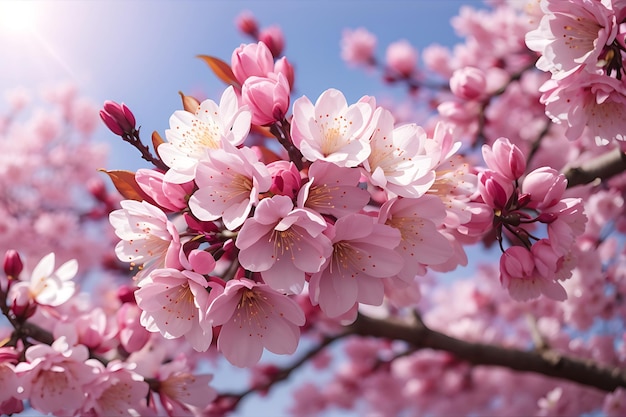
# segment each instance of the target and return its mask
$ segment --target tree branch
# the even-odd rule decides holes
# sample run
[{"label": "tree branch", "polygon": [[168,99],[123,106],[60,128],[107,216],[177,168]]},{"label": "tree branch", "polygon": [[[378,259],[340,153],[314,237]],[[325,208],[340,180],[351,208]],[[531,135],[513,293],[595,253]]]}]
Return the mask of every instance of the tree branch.
[{"label": "tree branch", "polygon": [[597,179],[607,179],[622,172],[626,171],[626,154],[617,148],[575,167],[570,167],[565,170],[564,173],[568,180],[568,187],[572,187],[578,185],[582,185],[590,183]]},{"label": "tree branch", "polygon": [[418,348],[426,348],[445,351],[451,353],[460,359],[476,365],[499,366],[522,372],[530,372],[567,380],[609,392],[613,391],[619,387],[626,387],[626,372],[617,368],[605,367],[593,361],[565,356],[552,350],[534,351],[527,351],[480,343],[473,343],[454,338],[429,328],[419,322],[413,323],[407,323],[392,319],[383,320],[359,315],[357,320],[347,328],[353,334],[404,341]]}]

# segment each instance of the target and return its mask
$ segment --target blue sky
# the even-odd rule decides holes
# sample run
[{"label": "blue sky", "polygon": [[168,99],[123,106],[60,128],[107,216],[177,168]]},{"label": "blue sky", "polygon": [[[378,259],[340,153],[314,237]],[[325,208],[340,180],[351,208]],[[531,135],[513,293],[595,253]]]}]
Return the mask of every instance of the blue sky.
[{"label": "blue sky", "polygon": [[[452,45],[458,41],[449,22],[463,3],[480,7],[483,3],[452,0],[383,0],[201,1],[28,1],[24,11],[14,10],[15,1],[0,0],[0,91],[19,86],[33,90],[59,82],[73,82],[82,94],[100,103],[108,99],[126,103],[134,112],[147,142],[155,129],[164,137],[170,115],[181,106],[178,91],[190,94],[201,92],[217,101],[224,87],[203,62],[194,56],[201,54],[217,56],[229,62],[232,50],[248,40],[238,33],[233,20],[244,10],[252,11],[262,26],[280,25],[286,36],[286,56],[297,67],[296,87],[300,95],[308,95],[313,101],[325,89],[332,87],[342,90],[351,103],[366,94],[377,95],[385,89],[376,77],[345,66],[340,57],[341,32],[346,28],[364,27],[378,36],[377,56],[383,56],[386,44],[404,38],[420,50],[431,43]],[[135,169],[146,166],[133,149],[101,127],[95,138],[113,144],[108,169]],[[269,401],[246,400],[238,416],[279,416],[287,404],[288,384],[283,383],[278,391],[272,394]],[[22,27],[9,27],[25,18]],[[215,381],[229,376],[220,372]],[[231,380],[233,390],[238,383],[236,378]]]},{"label": "blue sky", "polygon": [[[286,55],[297,67],[296,89],[314,100],[326,88],[339,88],[352,102],[365,94],[377,95],[383,88],[376,78],[346,67],[341,60],[339,43],[343,29],[362,26],[379,36],[377,54],[383,57],[385,45],[396,40],[406,39],[419,49],[433,42],[449,45],[458,40],[448,22],[463,2],[456,0],[369,0],[215,1],[22,1],[33,7],[27,7],[28,27],[22,30],[2,28],[2,22],[13,21],[12,1],[2,0],[0,4],[0,54],[3,58],[0,68],[0,90],[20,85],[30,88],[68,80],[78,85],[82,93],[100,103],[107,99],[124,102],[134,111],[147,140],[154,129],[163,134],[168,127],[169,116],[180,107],[178,90],[190,94],[200,91],[217,101],[224,86],[195,55],[202,54],[217,56],[229,62],[232,50],[248,39],[239,34],[233,22],[241,11],[248,10],[255,14],[263,27],[276,24],[283,28],[286,38]],[[125,146],[115,148],[110,168],[138,168],[142,165]],[[107,140],[116,140],[103,131],[97,137]]]}]

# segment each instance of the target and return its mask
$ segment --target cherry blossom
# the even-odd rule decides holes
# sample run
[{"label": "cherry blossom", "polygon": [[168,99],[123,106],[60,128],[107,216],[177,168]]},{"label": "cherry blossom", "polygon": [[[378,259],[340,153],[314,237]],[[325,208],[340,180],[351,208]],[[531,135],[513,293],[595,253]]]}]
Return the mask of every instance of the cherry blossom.
[{"label": "cherry blossom", "polygon": [[256,283],[246,279],[228,281],[223,293],[212,302],[207,313],[216,327],[222,325],[218,338],[218,348],[229,362],[236,366],[242,367],[249,366],[258,362],[264,348],[274,353],[282,354],[293,353],[297,347],[300,333],[298,326],[304,325],[305,319],[303,312],[295,302],[286,296],[271,289],[268,285]]},{"label": "cherry blossom", "polygon": [[323,160],[344,167],[354,167],[363,162],[370,154],[369,138],[371,127],[371,120],[374,110],[372,104],[364,100],[348,105],[344,95],[338,89],[327,89],[317,100],[314,105],[306,96],[301,97],[294,102],[291,132],[294,144],[309,161]]},{"label": "cherry blossom", "polygon": [[199,164],[196,182],[199,188],[189,199],[189,206],[194,215],[201,220],[209,221],[221,218],[227,228],[233,230],[242,225],[252,208],[258,201],[258,194],[269,190],[271,183],[271,177],[265,165],[259,162],[251,148],[232,148],[228,147],[224,149],[217,149],[209,153],[206,159]]},{"label": "cherry blossom", "polygon": [[159,154],[170,169],[165,174],[167,180],[174,183],[183,183],[194,179],[196,167],[199,161],[203,160],[207,149],[220,149],[224,141],[236,146],[242,144],[250,130],[251,114],[246,108],[239,107],[234,88],[225,89],[220,100],[219,104],[209,99],[202,102],[194,114],[180,109],[170,117],[170,129],[166,130],[167,142],[159,146]]},{"label": "cherry blossom", "polygon": [[287,196],[275,196],[270,199],[265,199],[260,202],[253,217],[246,220],[239,233],[235,244],[240,250],[238,258],[242,266],[250,271],[261,272],[264,281],[278,292],[299,294],[302,290],[305,282],[305,274],[318,273],[331,251],[331,241],[322,233],[327,227],[325,220],[318,214],[307,209],[293,208],[293,204]]}]

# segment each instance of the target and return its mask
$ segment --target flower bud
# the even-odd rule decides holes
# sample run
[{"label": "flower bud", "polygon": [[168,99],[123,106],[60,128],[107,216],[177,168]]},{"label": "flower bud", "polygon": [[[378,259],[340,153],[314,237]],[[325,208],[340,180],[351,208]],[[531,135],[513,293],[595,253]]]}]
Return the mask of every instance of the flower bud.
[{"label": "flower bud", "polygon": [[245,34],[256,38],[258,33],[258,24],[253,14],[249,11],[245,11],[238,15],[235,21],[237,27],[241,32]]},{"label": "flower bud", "polygon": [[288,61],[286,57],[282,57],[275,62],[274,69],[274,73],[279,73],[283,74],[288,81],[290,89],[293,89],[293,86],[295,77],[294,73],[294,69],[290,62]]},{"label": "flower bud", "polygon": [[267,45],[273,57],[279,57],[282,53],[284,49],[285,43],[284,36],[280,27],[276,26],[271,26],[264,29],[260,32],[258,37],[260,41]]},{"label": "flower bud", "polygon": [[486,88],[486,80],[485,75],[482,70],[474,67],[467,67],[456,70],[453,74],[450,80],[450,87],[452,92],[458,97],[464,100],[478,100],[484,97]]},{"label": "flower bud", "polygon": [[231,66],[234,74],[239,83],[243,85],[246,80],[251,76],[266,77],[274,70],[274,63],[271,51],[264,42],[257,42],[259,43],[243,44],[234,50],[231,59]]},{"label": "flower bud", "polygon": [[103,107],[100,111],[100,117],[108,128],[115,134],[120,136],[131,135],[136,131],[136,121],[134,115],[124,103],[120,104],[116,103],[117,102],[106,100]]},{"label": "flower bud", "polygon": [[406,40],[401,40],[388,45],[386,52],[386,62],[388,68],[404,77],[410,77],[415,70],[417,63],[417,52],[413,46]]},{"label": "flower bud", "polygon": [[9,280],[14,280],[18,278],[23,269],[23,263],[18,252],[12,249],[10,249],[5,252],[4,261],[3,265],[4,271]]},{"label": "flower bud", "polygon": [[541,167],[530,172],[524,179],[521,188],[523,193],[527,193],[531,195],[528,207],[533,208],[545,209],[555,205],[560,201],[567,186],[567,180],[564,175],[553,169],[548,167]]},{"label": "flower bud", "polygon": [[301,178],[300,173],[295,165],[292,161],[279,160],[266,165],[272,177],[272,184],[270,187],[270,192],[276,195],[284,195],[293,199],[297,194],[301,187]]},{"label": "flower bud", "polygon": [[483,145],[482,150],[483,157],[487,166],[492,170],[498,172],[510,180],[515,181],[523,175],[526,169],[526,161],[524,155],[520,149],[514,145],[506,138],[498,138],[490,148],[488,145]]},{"label": "flower bud", "polygon": [[502,209],[506,207],[506,205],[514,191],[514,187],[510,180],[498,173],[498,172],[488,170],[480,173],[478,177],[479,181],[478,188],[481,195],[486,204],[493,208]]},{"label": "flower bud", "polygon": [[289,108],[290,100],[290,91],[288,81],[281,73],[276,77],[269,78],[253,76],[248,78],[242,87],[242,100],[244,104],[248,105],[252,114],[252,124],[259,125],[269,125],[284,118]]}]

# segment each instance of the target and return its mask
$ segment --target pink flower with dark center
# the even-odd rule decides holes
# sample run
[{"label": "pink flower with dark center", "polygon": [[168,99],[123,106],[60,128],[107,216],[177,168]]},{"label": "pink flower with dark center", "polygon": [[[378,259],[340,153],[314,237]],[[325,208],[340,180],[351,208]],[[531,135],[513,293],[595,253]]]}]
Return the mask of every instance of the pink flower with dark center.
[{"label": "pink flower with dark center", "polygon": [[132,366],[114,359],[107,364],[106,368],[96,361],[90,361],[98,371],[97,377],[87,388],[87,400],[81,411],[80,415],[89,416],[121,416],[144,415],[148,409],[146,402],[149,392],[149,386],[143,377],[132,371]]},{"label": "pink flower with dark center", "polygon": [[331,163],[317,161],[310,165],[308,172],[309,181],[302,186],[297,197],[297,206],[303,208],[308,208],[318,213],[331,215],[338,218],[361,211],[369,201],[370,196],[367,191],[358,187],[361,174],[358,168],[343,168]]},{"label": "pink flower with dark center", "polygon": [[617,28],[614,11],[609,8],[604,1],[577,1],[565,2],[558,0],[548,0],[541,3],[542,9],[545,13],[538,28],[526,34],[526,43],[530,49],[542,53],[536,65],[540,70],[552,72],[554,79],[562,79],[572,74],[583,65],[588,72],[596,72],[598,60],[605,46],[611,44],[615,38]]},{"label": "pink flower with dark center", "polygon": [[157,377],[159,382],[158,387],[159,399],[169,416],[196,415],[200,414],[217,396],[217,391],[208,385],[213,380],[213,375],[207,374],[193,374],[184,360],[180,359],[176,359],[160,366]]},{"label": "pink flower with dark center", "polygon": [[31,345],[25,352],[25,361],[16,364],[16,372],[20,377],[24,388],[23,397],[28,398],[32,407],[43,413],[52,413],[58,415],[72,415],[84,405],[86,398],[86,386],[94,380],[96,376],[95,369],[85,363],[89,356],[88,349],[83,345],[69,346],[64,337],[60,337],[50,346],[43,344]]},{"label": "pink flower with dark center", "polygon": [[193,214],[199,219],[205,221],[213,221],[221,218],[228,230],[234,230],[243,224],[253,207],[259,200],[259,194],[268,191],[271,185],[271,177],[265,165],[258,161],[256,154],[249,147],[237,148],[225,145],[225,149],[217,149],[208,153],[206,158],[198,165],[198,174],[196,181],[199,188],[192,196],[189,201],[189,206]]},{"label": "pink flower with dark center", "polygon": [[291,199],[285,196],[275,196],[270,199],[265,199],[261,201],[255,211],[254,217],[246,220],[239,233],[235,244],[240,250],[238,258],[242,266],[251,271],[260,272],[264,281],[274,289],[281,292],[298,294],[302,291],[305,281],[305,274],[318,272],[331,252],[331,241],[322,233],[327,227],[326,222],[320,215],[308,209],[294,208]]},{"label": "pink flower with dark center", "polygon": [[327,234],[333,243],[333,251],[320,272],[313,274],[309,282],[310,300],[317,305],[330,317],[337,317],[347,312],[359,302],[372,305],[380,305],[383,300],[384,291],[382,278],[393,277],[403,269],[404,261],[401,255],[394,250],[401,241],[401,234],[396,228],[377,223],[375,218],[361,214],[353,214],[338,219],[334,226],[329,228]]},{"label": "pink flower with dark center", "polygon": [[438,197],[430,195],[424,195],[418,199],[402,198],[394,198],[384,203],[379,212],[379,221],[398,230],[401,235],[401,242],[395,249],[402,257],[404,261],[402,270],[397,275],[402,281],[410,283],[416,275],[425,275],[427,265],[441,264],[447,261],[453,254],[453,249],[447,238],[437,230],[443,224],[446,214],[444,205]]},{"label": "pink flower with dark center", "polygon": [[207,315],[213,322],[215,326],[222,326],[218,339],[218,348],[229,362],[238,367],[249,367],[257,363],[260,359],[264,348],[276,354],[292,354],[296,349],[300,335],[299,326],[305,325],[305,316],[298,304],[287,296],[275,291],[265,284],[259,284],[247,279],[242,279],[228,281],[224,292],[213,301],[209,308]]},{"label": "pink flower with dark center", "polygon": [[149,332],[160,332],[162,336],[169,339],[178,338],[184,336],[194,349],[198,351],[206,351],[210,346],[212,339],[212,326],[206,315],[210,302],[216,295],[207,291],[209,284],[205,277],[193,271],[180,271],[170,268],[154,270],[139,283],[139,288],[135,293],[138,307],[142,310],[141,323]]}]

